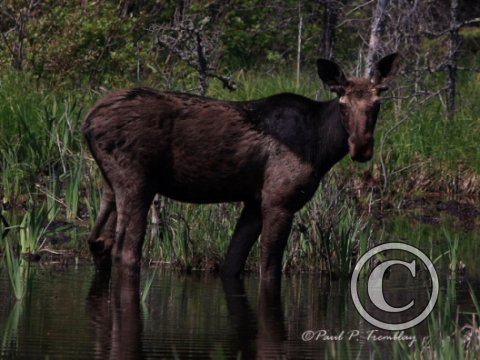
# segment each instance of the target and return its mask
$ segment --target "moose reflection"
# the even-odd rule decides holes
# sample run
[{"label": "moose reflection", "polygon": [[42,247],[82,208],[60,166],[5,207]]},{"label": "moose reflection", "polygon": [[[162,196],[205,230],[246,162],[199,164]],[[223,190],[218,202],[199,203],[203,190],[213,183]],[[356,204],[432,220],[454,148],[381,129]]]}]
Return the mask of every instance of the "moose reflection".
[{"label": "moose reflection", "polygon": [[100,100],[87,116],[83,128],[83,133],[93,156],[101,170],[104,182],[100,213],[88,241],[98,269],[108,270],[113,260],[128,268],[139,268],[149,207],[156,193],[181,201],[197,203],[243,202],[244,206],[229,246],[223,268],[223,274],[237,276],[242,272],[251,248],[261,233],[261,278],[270,279],[281,276],[283,254],[291,228],[294,214],[312,198],[322,177],[332,166],[349,153],[352,159],[361,162],[369,160],[373,154],[373,134],[381,101],[380,94],[386,90],[385,82],[396,70],[397,54],[391,54],[377,62],[373,78],[347,78],[336,63],[322,59],[317,60],[319,78],[338,95],[334,100],[319,102],[294,94],[280,94],[258,100],[234,102],[217,100],[182,93],[162,92],[147,88],[117,91]]},{"label": "moose reflection", "polygon": [[[143,331],[142,310],[140,304],[139,272],[121,272],[111,278],[100,273],[95,274],[87,300],[87,311],[93,323],[95,336],[95,358],[100,359],[140,359],[146,356],[142,342]],[[256,312],[252,307],[245,291],[243,280],[235,278],[227,280],[224,278],[222,282],[226,300],[230,325],[235,335],[235,341],[227,343],[223,351],[229,354],[240,354],[242,358],[247,359],[280,358],[284,356],[283,343],[286,338],[286,332],[280,294],[280,281],[262,283]],[[198,349],[183,348],[177,349],[169,347],[169,339],[164,339],[166,343],[161,345],[157,344],[158,350],[164,348],[164,357],[191,357]],[[216,339],[211,338],[212,349],[206,351],[212,352]],[[190,345],[195,346],[193,341]]]},{"label": "moose reflection", "polygon": [[139,272],[119,271],[116,277],[111,279],[109,274],[97,272],[94,277],[87,300],[87,310],[94,324],[95,340],[95,359],[142,359],[142,321],[140,305],[139,288],[140,279]]}]

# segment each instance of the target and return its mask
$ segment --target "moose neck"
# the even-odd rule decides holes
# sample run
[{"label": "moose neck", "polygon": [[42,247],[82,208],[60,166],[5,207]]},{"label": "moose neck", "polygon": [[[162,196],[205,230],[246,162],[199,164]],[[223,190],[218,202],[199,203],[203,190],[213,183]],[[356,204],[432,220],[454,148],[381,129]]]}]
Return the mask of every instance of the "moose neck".
[{"label": "moose neck", "polygon": [[340,110],[338,98],[334,99],[326,102],[320,102],[316,104],[320,105],[316,116],[318,120],[318,149],[316,162],[317,170],[322,177],[328,170],[345,156],[348,154],[348,134],[340,120]]}]

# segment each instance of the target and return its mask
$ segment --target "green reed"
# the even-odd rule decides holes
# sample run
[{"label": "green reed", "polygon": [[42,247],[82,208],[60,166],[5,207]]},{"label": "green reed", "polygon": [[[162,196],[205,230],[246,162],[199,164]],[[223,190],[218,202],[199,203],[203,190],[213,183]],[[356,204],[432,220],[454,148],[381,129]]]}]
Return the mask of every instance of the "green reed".
[{"label": "green reed", "polygon": [[449,268],[450,272],[455,276],[457,272],[461,271],[463,263],[459,258],[459,240],[458,236],[452,236],[450,232],[444,229],[444,233],[447,240],[449,251],[448,249]]},{"label": "green reed", "polygon": [[47,216],[49,221],[55,220],[60,210],[60,206],[61,202],[60,197],[60,182],[55,170],[51,167],[49,174],[47,185],[47,191],[45,192],[46,198],[46,205],[48,210],[48,214]]},{"label": "green reed", "polygon": [[318,191],[309,204],[297,214],[291,237],[290,243],[287,247],[286,261],[287,265],[293,268],[307,269],[313,271],[324,271],[332,275],[342,277],[348,276],[352,271],[357,255],[366,251],[366,247],[371,235],[371,226],[354,207],[346,191],[338,191],[336,175],[331,173],[323,180]]},{"label": "green reed", "polygon": [[28,195],[29,192],[32,191],[35,185],[35,172],[33,169],[33,165],[28,162],[23,160],[21,156],[17,151],[19,147],[13,143],[11,144],[0,148],[1,166],[0,172],[3,195],[2,199],[3,203],[15,203],[19,197]]},{"label": "green reed", "polygon": [[37,207],[34,202],[31,202],[28,209],[23,216],[19,229],[19,242],[22,254],[35,254],[39,251],[43,244],[42,242],[50,224],[56,217],[57,213],[51,214],[50,210],[46,208],[45,203],[41,207]]},{"label": "green reed", "polygon": [[6,266],[10,287],[14,296],[15,300],[22,300],[26,296],[31,280],[32,275],[31,270],[28,264],[22,259],[21,254],[17,255],[15,253],[8,241],[5,241],[4,245],[5,257],[4,261]]},{"label": "green reed", "polygon": [[78,160],[73,162],[72,168],[69,171],[64,178],[65,188],[66,219],[69,221],[75,220],[77,217],[79,209],[81,192],[80,194],[82,181],[84,173],[83,159],[81,158]]},{"label": "green reed", "polygon": [[141,291],[141,302],[143,309],[145,317],[146,316],[148,312],[148,308],[146,305],[147,300],[152,287],[152,285],[156,277],[158,271],[158,267],[151,271],[150,270],[148,275],[144,281],[142,290]]},{"label": "green reed", "polygon": [[[20,322],[24,309],[24,303],[19,301],[14,304],[6,322],[3,332],[1,345],[0,352],[0,357],[5,358],[12,358],[12,346],[18,347],[18,333]],[[13,352],[14,353],[16,352],[17,348]]]},{"label": "green reed", "polygon": [[93,228],[96,219],[99,211],[101,199],[101,192],[99,188],[94,181],[89,181],[87,185],[88,186],[87,190],[87,194],[85,198],[84,197],[85,205],[87,210],[89,223],[90,228]]}]

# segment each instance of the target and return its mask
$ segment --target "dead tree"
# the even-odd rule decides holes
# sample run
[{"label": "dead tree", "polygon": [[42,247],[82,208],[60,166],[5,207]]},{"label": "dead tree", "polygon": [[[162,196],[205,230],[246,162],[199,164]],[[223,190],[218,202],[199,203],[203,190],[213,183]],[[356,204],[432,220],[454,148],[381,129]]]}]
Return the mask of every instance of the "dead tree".
[{"label": "dead tree", "polygon": [[[456,0],[449,0],[449,3],[426,2],[411,2],[407,0],[393,1],[389,8],[387,26],[383,40],[389,50],[401,48],[406,60],[414,70],[409,72],[413,89],[408,89],[409,93],[416,97],[430,98],[445,95],[446,114],[448,119],[453,119],[456,111],[456,100],[458,63],[460,58],[461,40],[460,31],[462,27],[479,23],[480,19],[476,18],[465,21],[460,20],[460,2]],[[424,74],[434,74],[446,71],[447,77],[447,83],[439,89],[424,86],[421,80]],[[422,46],[425,40],[433,40],[445,45],[445,53],[431,50]],[[389,45],[389,41],[395,43]]]},{"label": "dead tree", "polygon": [[210,21],[209,17],[204,18],[200,22],[196,23],[191,19],[185,17],[180,23],[169,26],[153,26],[150,30],[155,33],[157,43],[179,57],[191,67],[197,71],[199,79],[199,91],[200,95],[205,95],[208,90],[208,86],[207,77],[215,78],[219,80],[223,83],[224,87],[232,91],[236,89],[236,85],[233,80],[229,77],[218,74],[215,65],[209,60],[214,58],[213,53],[215,49],[218,49],[219,34],[213,31],[209,31],[205,28]]},{"label": "dead tree", "polygon": [[376,6],[373,16],[371,29],[368,47],[366,68],[365,75],[368,78],[373,76],[375,69],[374,67],[376,59],[378,58],[381,48],[381,38],[384,31],[387,10],[390,0],[378,0]]},{"label": "dead tree", "polygon": [[457,65],[459,54],[460,39],[459,34],[459,30],[460,28],[458,20],[458,0],[451,0],[450,7],[450,23],[448,47],[447,72],[448,72],[447,95],[447,115],[448,119],[453,119],[455,112],[456,81],[457,77]]}]

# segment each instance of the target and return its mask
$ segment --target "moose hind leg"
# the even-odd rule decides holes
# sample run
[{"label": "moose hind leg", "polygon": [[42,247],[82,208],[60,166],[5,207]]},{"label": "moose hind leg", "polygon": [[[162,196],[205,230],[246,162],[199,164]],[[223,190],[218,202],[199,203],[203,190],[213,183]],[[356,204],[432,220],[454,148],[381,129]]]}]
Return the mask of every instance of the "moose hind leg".
[{"label": "moose hind leg", "polygon": [[243,270],[250,251],[253,245],[259,237],[262,227],[262,220],[260,203],[256,202],[249,202],[245,204],[235,229],[234,234],[230,242],[225,261],[223,271],[224,276],[239,276]]},{"label": "moose hind leg", "polygon": [[100,210],[93,228],[88,240],[89,247],[94,259],[97,269],[102,270],[109,270],[111,266],[111,250],[114,243],[115,233],[115,229],[117,217],[115,200],[113,191],[107,181],[104,181]]},{"label": "moose hind leg", "polygon": [[139,268],[141,260],[142,247],[146,231],[148,211],[154,196],[154,192],[147,190],[145,186],[138,183],[119,191],[115,190],[116,197],[117,213],[116,235],[114,247],[112,251],[112,255],[115,261],[128,268]]}]

